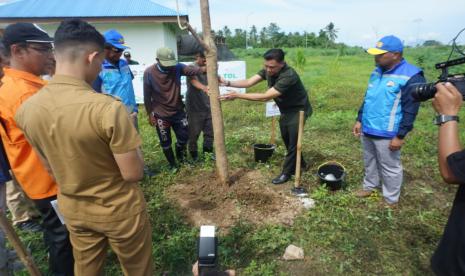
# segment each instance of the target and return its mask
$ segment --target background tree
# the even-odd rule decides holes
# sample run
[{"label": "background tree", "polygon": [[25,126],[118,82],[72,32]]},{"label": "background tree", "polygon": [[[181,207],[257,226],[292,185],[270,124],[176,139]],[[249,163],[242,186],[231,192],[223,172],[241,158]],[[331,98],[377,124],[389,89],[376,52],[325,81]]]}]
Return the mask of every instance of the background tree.
[{"label": "background tree", "polygon": [[438,41],[434,40],[427,40],[423,42],[423,46],[442,46],[442,43]]},{"label": "background tree", "polygon": [[253,47],[257,47],[257,43],[258,37],[257,29],[255,25],[252,25],[251,29],[250,27],[249,38],[249,45]]}]

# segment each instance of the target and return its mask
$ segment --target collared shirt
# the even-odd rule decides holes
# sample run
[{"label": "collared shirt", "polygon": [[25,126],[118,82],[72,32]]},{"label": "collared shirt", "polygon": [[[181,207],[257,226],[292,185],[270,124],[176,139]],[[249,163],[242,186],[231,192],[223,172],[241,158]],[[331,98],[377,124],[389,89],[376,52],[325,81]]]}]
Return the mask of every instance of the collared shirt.
[{"label": "collared shirt", "polygon": [[111,96],[94,92],[91,86],[82,80],[57,74],[38,94],[31,98],[17,111],[16,120],[35,149],[43,155],[48,162],[59,185],[58,205],[65,218],[70,219],[97,222],[108,222],[117,221],[139,213],[145,209],[145,201],[139,184],[126,182],[123,178],[113,154],[122,154],[137,149],[141,144],[141,140],[133,124],[125,107],[122,103]]},{"label": "collared shirt", "polygon": [[26,72],[10,68],[4,68],[5,75],[2,80],[3,84],[0,88],[0,118],[2,125],[0,132],[5,150],[13,172],[19,183],[27,195],[32,199],[41,199],[57,195],[57,186],[55,182],[48,172],[36,153],[26,139],[23,133],[16,123],[14,117],[19,107],[28,99],[47,83],[35,75]]},{"label": "collared shirt", "polygon": [[97,78],[92,85],[95,91],[104,93],[112,95],[117,97],[121,99],[121,100],[127,108],[129,112],[138,112],[138,108],[136,103],[134,90],[133,86],[132,81],[134,77],[127,62],[123,59],[120,59],[117,65],[115,65],[105,59],[102,65],[102,69]]},{"label": "collared shirt", "polygon": [[281,113],[291,113],[301,111],[305,111],[305,115],[311,115],[312,109],[308,98],[308,94],[299,76],[295,70],[286,64],[276,76],[269,76],[264,68],[257,73],[263,80],[267,80],[268,88],[274,87],[281,95],[273,99],[279,108]]}]

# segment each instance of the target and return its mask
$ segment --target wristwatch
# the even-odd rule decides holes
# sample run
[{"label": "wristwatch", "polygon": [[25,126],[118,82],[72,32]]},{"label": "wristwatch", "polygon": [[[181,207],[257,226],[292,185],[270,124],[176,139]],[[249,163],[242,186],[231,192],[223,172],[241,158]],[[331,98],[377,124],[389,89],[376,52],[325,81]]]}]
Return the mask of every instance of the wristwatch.
[{"label": "wristwatch", "polygon": [[450,115],[439,114],[438,117],[437,115],[433,121],[433,123],[436,125],[441,125],[447,122],[451,121],[455,121],[459,122],[459,118],[458,116],[454,116]]}]

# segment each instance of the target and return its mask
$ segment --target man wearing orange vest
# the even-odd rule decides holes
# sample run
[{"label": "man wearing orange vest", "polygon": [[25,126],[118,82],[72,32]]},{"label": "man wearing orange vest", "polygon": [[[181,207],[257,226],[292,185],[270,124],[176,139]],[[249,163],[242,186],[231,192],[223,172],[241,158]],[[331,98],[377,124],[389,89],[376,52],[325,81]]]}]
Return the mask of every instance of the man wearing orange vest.
[{"label": "man wearing orange vest", "polygon": [[0,120],[2,125],[0,133],[11,168],[18,181],[28,197],[33,200],[42,216],[44,232],[44,240],[49,252],[49,270],[54,275],[73,275],[73,261],[72,250],[67,229],[60,221],[50,202],[56,199],[57,191],[57,185],[51,175],[46,169],[39,157],[28,142],[21,130],[17,127],[14,117],[19,107],[47,83],[38,76],[44,75],[53,63],[53,55],[52,38],[37,26],[30,23],[17,23],[8,26],[5,30],[3,40],[5,47],[6,53],[10,58],[10,67],[4,70],[5,75],[2,80],[3,85],[0,89]]}]

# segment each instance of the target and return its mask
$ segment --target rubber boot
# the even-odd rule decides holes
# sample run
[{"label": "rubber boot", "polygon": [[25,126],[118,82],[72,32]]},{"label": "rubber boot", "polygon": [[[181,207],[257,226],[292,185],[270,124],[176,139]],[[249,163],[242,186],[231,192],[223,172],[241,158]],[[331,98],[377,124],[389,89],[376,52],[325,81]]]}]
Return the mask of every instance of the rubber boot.
[{"label": "rubber boot", "polygon": [[169,163],[169,165],[171,170],[177,170],[178,167],[176,161],[172,148],[171,147],[167,149],[163,149],[163,152],[166,158]]},{"label": "rubber boot", "polygon": [[198,157],[198,151],[190,151],[191,159],[192,157],[193,162],[197,162],[199,160]]},{"label": "rubber boot", "polygon": [[185,162],[187,158],[186,147],[185,145],[183,146],[176,145],[176,157],[179,163],[183,163]]}]

